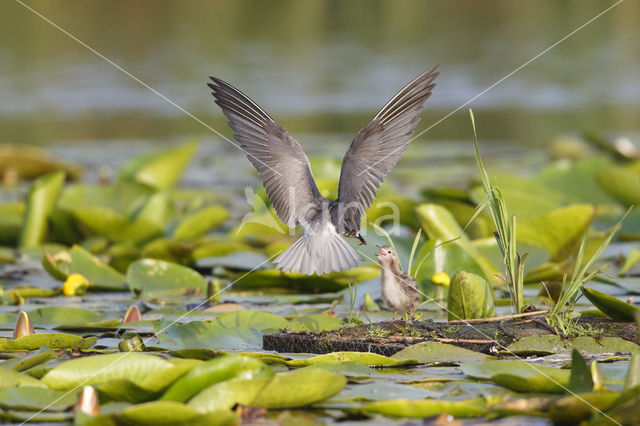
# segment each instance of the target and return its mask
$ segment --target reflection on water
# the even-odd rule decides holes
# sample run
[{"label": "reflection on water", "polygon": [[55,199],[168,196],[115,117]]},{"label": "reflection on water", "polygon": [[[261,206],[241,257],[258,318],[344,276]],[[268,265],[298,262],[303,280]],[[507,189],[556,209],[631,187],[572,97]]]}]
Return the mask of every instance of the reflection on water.
[{"label": "reflection on water", "polygon": [[[326,153],[339,157],[352,136],[393,93],[421,71],[439,62],[442,73],[433,97],[427,102],[419,130],[428,127],[614,3],[606,1],[505,1],[479,2],[453,1],[297,1],[173,2],[127,1],[66,3],[58,0],[27,3],[69,32],[225,135],[231,134],[205,86],[207,76],[214,75],[229,80],[246,92],[291,131],[308,151]],[[190,137],[203,138],[218,155],[236,157],[239,153],[201,124],[115,68],[19,4],[6,1],[0,21],[0,123],[4,142],[48,144],[71,147],[70,156],[89,140],[99,148],[107,142],[118,148],[105,155],[117,162],[143,146]],[[640,2],[624,2],[470,104],[476,111],[481,138],[496,141],[496,153],[509,146],[508,155],[517,155],[518,149],[539,150],[553,134],[580,129],[638,135],[640,104],[640,29],[635,18],[640,15]],[[438,152],[456,149],[467,155],[468,146],[444,141],[469,140],[470,126],[465,107],[424,134],[414,152],[418,158],[437,158]]]}]

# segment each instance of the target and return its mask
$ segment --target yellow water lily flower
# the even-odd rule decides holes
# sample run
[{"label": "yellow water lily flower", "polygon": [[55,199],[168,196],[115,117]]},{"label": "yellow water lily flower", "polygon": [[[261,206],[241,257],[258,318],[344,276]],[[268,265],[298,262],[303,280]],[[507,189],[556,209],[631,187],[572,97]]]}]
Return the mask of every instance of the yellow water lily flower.
[{"label": "yellow water lily flower", "polygon": [[80,274],[75,273],[68,276],[63,285],[62,289],[64,296],[70,296],[81,295],[85,294],[89,285],[87,278]]},{"label": "yellow water lily flower", "polygon": [[451,279],[447,273],[443,272],[439,272],[432,275],[431,280],[434,284],[446,286],[449,286]]}]

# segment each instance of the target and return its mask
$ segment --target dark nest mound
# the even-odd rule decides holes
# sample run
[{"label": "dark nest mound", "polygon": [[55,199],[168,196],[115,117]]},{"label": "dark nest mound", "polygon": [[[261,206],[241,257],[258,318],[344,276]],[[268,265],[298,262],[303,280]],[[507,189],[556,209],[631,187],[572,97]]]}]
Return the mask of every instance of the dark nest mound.
[{"label": "dark nest mound", "polygon": [[[495,355],[511,343],[527,336],[534,336],[556,334],[555,330],[547,324],[541,315],[504,321],[489,321],[466,324],[459,322],[414,321],[412,324],[404,321],[391,321],[351,327],[338,330],[322,332],[311,332],[284,330],[263,337],[263,349],[281,352],[296,353],[311,353],[320,354],[341,351],[371,352],[388,356],[414,344],[425,341],[437,341],[480,352]],[[640,345],[636,323],[616,322],[605,318],[593,317],[582,317],[578,322],[584,325],[589,324],[596,333],[590,334],[593,338],[606,337],[618,337]]]}]

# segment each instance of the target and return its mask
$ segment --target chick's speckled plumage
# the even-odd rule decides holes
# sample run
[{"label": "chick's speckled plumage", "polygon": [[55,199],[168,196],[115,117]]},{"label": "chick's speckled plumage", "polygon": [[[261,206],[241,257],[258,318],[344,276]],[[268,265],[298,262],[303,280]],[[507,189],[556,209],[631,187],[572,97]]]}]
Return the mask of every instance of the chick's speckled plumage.
[{"label": "chick's speckled plumage", "polygon": [[413,318],[413,312],[418,306],[420,302],[420,294],[417,288],[415,279],[401,270],[397,254],[393,248],[389,246],[379,247],[378,259],[382,268],[381,281],[382,295],[384,302],[394,310],[394,321],[398,311],[410,313],[410,318]]}]

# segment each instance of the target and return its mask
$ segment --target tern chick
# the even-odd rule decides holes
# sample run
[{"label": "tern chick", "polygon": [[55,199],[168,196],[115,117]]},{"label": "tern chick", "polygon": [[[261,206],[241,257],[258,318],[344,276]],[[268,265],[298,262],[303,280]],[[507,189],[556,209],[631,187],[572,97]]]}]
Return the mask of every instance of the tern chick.
[{"label": "tern chick", "polygon": [[354,267],[363,260],[359,253],[339,235],[355,238],[366,244],[360,233],[361,218],[371,204],[384,178],[395,166],[413,136],[424,103],[431,95],[437,73],[434,66],[414,79],[389,101],[352,141],[344,157],[341,170],[337,200],[330,201],[321,196],[314,180],[308,159],[298,142],[253,101],[228,83],[212,76],[209,85],[216,102],[228,118],[236,140],[258,172],[269,198],[281,221],[291,228],[300,225],[304,227],[304,234],[274,261],[279,269],[306,274],[320,274]]},{"label": "tern chick", "polygon": [[398,311],[405,312],[409,312],[411,321],[413,318],[413,313],[420,303],[420,294],[417,288],[415,279],[400,269],[400,265],[396,251],[390,246],[379,247],[378,259],[382,268],[381,281],[382,296],[384,301],[394,310],[394,321]]}]

